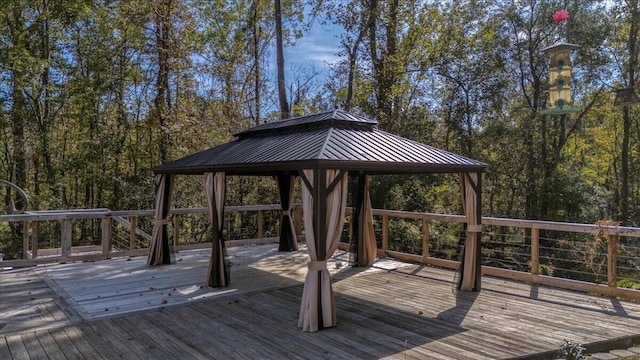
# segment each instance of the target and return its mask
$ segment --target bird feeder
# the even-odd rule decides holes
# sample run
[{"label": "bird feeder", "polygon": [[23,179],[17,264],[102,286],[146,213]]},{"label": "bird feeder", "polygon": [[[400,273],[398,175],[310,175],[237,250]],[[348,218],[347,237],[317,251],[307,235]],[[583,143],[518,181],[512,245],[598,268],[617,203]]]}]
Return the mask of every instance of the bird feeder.
[{"label": "bird feeder", "polygon": [[550,86],[549,93],[549,103],[551,107],[542,111],[542,114],[546,114],[559,115],[581,111],[579,107],[572,106],[571,89],[571,55],[572,51],[579,48],[578,45],[567,43],[558,43],[541,50],[548,55],[550,60],[549,77]]},{"label": "bird feeder", "polygon": [[[541,111],[542,114],[561,115],[580,111],[579,107],[572,106],[571,89],[571,52],[581,46],[564,42],[559,42],[555,44],[543,49],[542,52],[547,54],[550,60],[549,75],[550,88],[549,89],[549,103],[550,107]],[[553,15],[553,19],[557,24],[566,21],[569,15],[567,11],[562,10],[557,12]]]}]

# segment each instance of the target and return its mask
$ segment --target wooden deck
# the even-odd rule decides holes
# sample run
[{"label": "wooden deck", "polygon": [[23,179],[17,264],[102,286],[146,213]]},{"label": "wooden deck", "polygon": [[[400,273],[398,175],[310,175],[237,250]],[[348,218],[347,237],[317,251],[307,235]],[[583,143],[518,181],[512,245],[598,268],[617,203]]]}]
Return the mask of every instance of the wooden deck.
[{"label": "wooden deck", "polygon": [[483,277],[483,292],[453,294],[451,283],[454,275],[451,271],[385,260],[378,261],[374,268],[366,270],[347,267],[347,254],[341,253],[328,265],[334,274],[338,322],[336,327],[314,333],[304,333],[296,327],[307,257],[305,252],[277,253],[277,245],[241,246],[231,249],[232,281],[230,288],[216,289],[202,287],[209,254],[205,251],[187,251],[176,254],[177,264],[161,267],[146,267],[145,258],[125,258],[94,262],[49,265],[0,272],[0,359],[115,359],[432,359],[554,358],[550,352],[559,349],[564,340],[586,344],[600,344],[627,339],[640,342],[640,304],[593,296],[574,292]]}]

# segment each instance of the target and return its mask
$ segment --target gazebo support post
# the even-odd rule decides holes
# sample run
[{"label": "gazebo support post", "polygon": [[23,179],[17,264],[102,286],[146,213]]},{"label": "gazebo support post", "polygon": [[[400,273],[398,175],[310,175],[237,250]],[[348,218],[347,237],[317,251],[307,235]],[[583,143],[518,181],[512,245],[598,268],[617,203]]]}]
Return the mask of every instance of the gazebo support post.
[{"label": "gazebo support post", "polygon": [[[314,189],[313,193],[314,213],[314,222],[315,242],[317,257],[318,261],[326,260],[326,242],[327,234],[326,223],[327,213],[326,198],[327,200],[326,171],[325,167],[314,170]],[[318,281],[318,286],[318,310],[318,329],[324,329],[322,309],[322,281]],[[322,279],[322,271],[318,271],[318,278]]]}]

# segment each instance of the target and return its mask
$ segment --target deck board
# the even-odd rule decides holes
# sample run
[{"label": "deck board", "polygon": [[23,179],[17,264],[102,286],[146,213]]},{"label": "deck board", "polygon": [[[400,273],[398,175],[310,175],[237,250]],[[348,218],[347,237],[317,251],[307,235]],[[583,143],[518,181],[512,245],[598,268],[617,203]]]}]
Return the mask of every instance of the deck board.
[{"label": "deck board", "polygon": [[0,358],[31,359],[50,358],[205,359],[503,359],[531,355],[559,348],[564,340],[579,343],[597,342],[628,336],[640,336],[640,304],[593,296],[581,293],[485,277],[481,293],[453,292],[451,284],[454,274],[448,270],[382,260],[371,270],[345,267],[346,254],[338,254],[329,265],[333,278],[338,320],[336,327],[314,333],[301,332],[297,323],[307,259],[305,252],[277,253],[276,244],[230,249],[232,265],[231,286],[222,290],[202,287],[208,259],[207,251],[190,251],[177,254],[177,264],[153,268],[146,266],[144,258],[126,258],[95,262],[49,265],[0,273]]}]

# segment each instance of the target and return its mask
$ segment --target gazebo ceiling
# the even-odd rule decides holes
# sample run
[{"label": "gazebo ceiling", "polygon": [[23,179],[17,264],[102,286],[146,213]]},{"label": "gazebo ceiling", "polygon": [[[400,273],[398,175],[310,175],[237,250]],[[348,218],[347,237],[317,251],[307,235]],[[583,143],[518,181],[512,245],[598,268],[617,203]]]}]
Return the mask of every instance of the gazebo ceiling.
[{"label": "gazebo ceiling", "polygon": [[237,139],[222,145],[187,156],[181,159],[165,163],[153,169],[155,173],[180,174],[201,174],[207,172],[225,171],[229,174],[248,175],[264,175],[287,171],[294,171],[303,169],[326,168],[360,171],[373,174],[432,173],[468,172],[484,171],[486,164],[475,160],[379,130],[375,121],[340,110],[333,110],[260,125],[236,135]]}]

